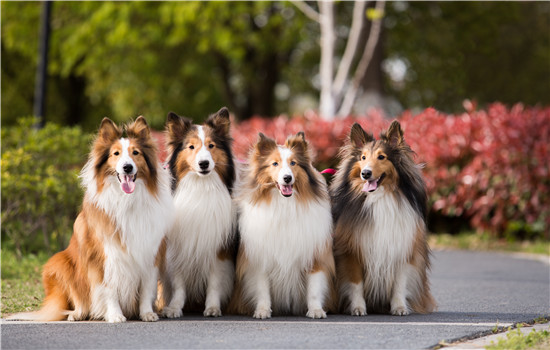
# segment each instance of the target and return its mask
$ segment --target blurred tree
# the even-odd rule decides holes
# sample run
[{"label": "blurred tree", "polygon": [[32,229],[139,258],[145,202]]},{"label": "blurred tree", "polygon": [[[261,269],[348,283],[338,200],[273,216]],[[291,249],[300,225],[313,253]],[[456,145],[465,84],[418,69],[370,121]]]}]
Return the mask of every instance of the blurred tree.
[{"label": "blurred tree", "polygon": [[550,2],[392,2],[387,8],[387,15],[385,19],[386,35],[385,47],[388,66],[393,66],[398,79],[392,81],[390,73],[387,77],[387,92],[396,95],[404,106],[422,108],[433,106],[440,110],[451,111],[461,111],[463,99],[474,99],[483,104],[498,101],[510,104],[521,102],[529,105],[550,103]]},{"label": "blurred tree", "polygon": [[[95,129],[102,117],[107,116],[122,122],[143,113],[156,129],[163,126],[167,111],[171,110],[199,120],[226,104],[240,120],[255,114],[267,116],[289,112],[292,103],[303,95],[318,96],[323,86],[320,82],[320,27],[288,2],[85,2],[57,2],[53,3],[47,110],[47,119],[63,124],[80,124],[86,130]],[[460,110],[463,98],[473,98],[482,103],[498,100],[509,103],[520,101],[528,104],[549,103],[550,66],[549,3],[539,2],[517,3],[392,2],[386,7],[382,40],[384,49],[374,53],[373,77],[380,76],[380,64],[384,68],[386,84],[383,88],[388,94],[397,96],[405,108],[432,106],[448,111]],[[2,121],[4,125],[14,124],[18,117],[32,114],[33,87],[37,45],[40,2],[1,2],[1,65]],[[338,66],[342,63],[353,25],[354,2],[340,2],[335,7],[334,79],[338,76]],[[357,53],[363,52],[368,26],[364,25]],[[364,91],[374,82],[367,77],[361,83]],[[351,71],[360,62],[359,54],[352,60]],[[349,76],[343,80],[346,87],[352,81]]]},{"label": "blurred tree", "polygon": [[[62,122],[70,124],[90,120],[93,127],[105,112],[115,119],[122,120],[144,114],[154,127],[162,127],[167,110],[172,110],[200,119],[227,103],[238,118],[247,118],[255,114],[270,115],[282,112],[286,106],[278,107],[275,98],[275,86],[282,80],[283,68],[288,65],[292,52],[302,38],[298,33],[305,20],[296,17],[291,4],[274,2],[59,2],[55,4],[52,15],[52,44],[49,71],[55,91],[66,90],[62,95],[55,94],[49,99],[65,103],[65,109],[47,107],[51,114],[62,114]],[[7,54],[2,62],[2,97],[14,96],[15,110],[3,104],[2,113],[8,122],[21,115],[28,115],[27,102],[17,96],[32,96],[32,91],[25,91],[24,85],[30,83],[29,77],[14,73],[36,64],[38,3],[2,3],[2,54]],[[18,55],[23,58],[22,62],[15,62],[10,58]],[[16,85],[23,88],[16,92]]]},{"label": "blurred tree", "polygon": [[[336,44],[337,37],[336,32],[340,25],[337,20],[334,3],[330,1],[318,1],[317,10],[308,5],[304,0],[292,2],[309,18],[320,24],[320,69],[319,73],[321,86],[320,90],[319,107],[320,115],[326,119],[331,119],[338,115],[342,117],[350,114],[355,103],[361,84],[365,77],[380,37],[385,4],[385,1],[377,1],[375,7],[367,10],[366,1],[354,1],[351,24],[349,28],[349,34],[344,38],[345,48],[342,54],[338,52]],[[366,41],[361,40],[361,35],[365,28],[369,29]],[[367,16],[371,22],[370,26],[365,26]]]}]

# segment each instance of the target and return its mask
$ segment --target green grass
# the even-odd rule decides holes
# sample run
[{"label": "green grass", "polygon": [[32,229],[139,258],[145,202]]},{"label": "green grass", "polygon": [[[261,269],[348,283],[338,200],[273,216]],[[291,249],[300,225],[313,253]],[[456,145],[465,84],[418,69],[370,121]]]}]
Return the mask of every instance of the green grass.
[{"label": "green grass", "polygon": [[485,348],[488,350],[499,350],[504,349],[509,350],[519,350],[528,349],[537,350],[548,349],[550,345],[550,332],[547,330],[536,331],[534,328],[530,333],[524,334],[521,331],[521,325],[518,324],[517,329],[511,331],[506,334],[506,338],[500,339],[497,343],[493,342]]},{"label": "green grass", "polygon": [[43,265],[47,260],[50,257],[44,253],[37,255],[28,255],[18,261],[14,252],[6,249],[1,249],[1,313],[2,317],[15,312],[30,311],[38,309],[44,297],[44,293],[41,281],[41,270]]},{"label": "green grass", "polygon": [[430,235],[430,246],[433,248],[448,248],[472,250],[500,251],[517,252],[546,255],[550,256],[550,242],[541,240],[531,241],[514,241],[503,239],[497,239],[492,237],[487,234],[465,233],[461,233],[457,235],[443,234],[434,234]]}]

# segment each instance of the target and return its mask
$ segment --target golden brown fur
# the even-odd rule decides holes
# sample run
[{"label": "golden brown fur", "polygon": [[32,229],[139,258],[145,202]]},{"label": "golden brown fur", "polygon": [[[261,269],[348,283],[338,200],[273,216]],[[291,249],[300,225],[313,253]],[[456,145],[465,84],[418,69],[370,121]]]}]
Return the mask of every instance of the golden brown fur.
[{"label": "golden brown fur", "polygon": [[[94,177],[83,181],[89,187],[84,197],[81,211],[75,221],[73,228],[73,234],[67,248],[51,257],[43,268],[43,283],[46,296],[40,311],[13,315],[11,319],[26,319],[44,321],[75,320],[104,318],[106,316],[93,310],[100,310],[93,299],[94,288],[105,283],[105,273],[106,259],[104,243],[107,241],[114,245],[122,255],[127,255],[129,247],[123,242],[124,236],[116,222],[117,218],[111,217],[98,203],[96,199],[113,186],[113,177],[119,176],[115,170],[117,162],[123,152],[119,141],[123,134],[123,129],[114,124],[111,120],[105,118],[102,122],[97,136],[93,144],[89,161],[83,172],[92,171]],[[149,129],[143,117],[138,117],[136,121],[125,127],[129,142],[129,152],[137,168],[136,178],[143,180],[151,198],[157,197],[158,191],[156,149],[149,133]],[[140,316],[137,296],[134,304],[125,308],[125,316],[132,318]],[[118,189],[120,196],[129,196]],[[125,319],[120,318],[111,322],[119,322]],[[93,183],[86,183],[89,179]]]},{"label": "golden brown fur", "polygon": [[[256,318],[270,318],[272,310],[275,315],[296,314],[316,318],[326,317],[326,311],[334,311],[335,301],[334,276],[335,270],[332,249],[330,205],[325,181],[312,165],[308,145],[302,132],[288,138],[283,146],[276,145],[275,141],[261,134],[250,154],[249,164],[243,186],[237,198],[240,212],[239,225],[241,236],[236,269],[236,284],[229,311],[235,313],[250,315]],[[291,176],[291,180],[284,180],[284,176]]]}]

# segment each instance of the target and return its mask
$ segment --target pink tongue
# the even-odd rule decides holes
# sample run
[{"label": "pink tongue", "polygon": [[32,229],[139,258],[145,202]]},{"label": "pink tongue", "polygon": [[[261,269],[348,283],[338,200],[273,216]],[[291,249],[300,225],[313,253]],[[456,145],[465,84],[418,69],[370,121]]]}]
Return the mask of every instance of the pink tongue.
[{"label": "pink tongue", "polygon": [[282,194],[286,196],[292,195],[292,186],[290,185],[282,185],[280,186],[281,192]]},{"label": "pink tongue", "polygon": [[371,180],[373,181],[366,181],[364,185],[362,191],[367,192],[371,192],[377,189],[377,181],[375,180]]},{"label": "pink tongue", "polygon": [[135,183],[133,179],[134,178],[133,175],[123,175],[121,182],[121,187],[124,192],[128,194],[130,194],[134,191],[135,187]]}]

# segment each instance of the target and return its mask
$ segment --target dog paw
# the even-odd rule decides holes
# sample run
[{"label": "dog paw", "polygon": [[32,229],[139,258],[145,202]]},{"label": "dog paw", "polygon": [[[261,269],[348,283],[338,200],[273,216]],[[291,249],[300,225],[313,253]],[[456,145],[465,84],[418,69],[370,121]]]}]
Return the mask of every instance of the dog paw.
[{"label": "dog paw", "polygon": [[159,320],[159,318],[157,314],[153,312],[148,312],[139,316],[142,321],[149,322],[154,322]]},{"label": "dog paw", "polygon": [[351,313],[352,316],[363,316],[367,315],[367,313],[366,308],[359,306],[360,307],[356,307],[352,308]]},{"label": "dog paw", "polygon": [[222,313],[220,308],[218,307],[209,307],[204,310],[203,315],[206,317],[218,317],[222,316]]},{"label": "dog paw", "polygon": [[262,308],[257,308],[254,313],[253,317],[257,319],[266,319],[271,318],[271,311],[270,309]]},{"label": "dog paw", "polygon": [[325,318],[327,317],[326,312],[322,309],[315,309],[311,310],[308,310],[308,313],[307,311],[306,316],[311,318],[314,319],[318,319]]},{"label": "dog paw", "polygon": [[81,312],[73,311],[67,313],[67,321],[69,321],[71,322],[84,320],[85,317],[84,316]]},{"label": "dog paw", "polygon": [[162,312],[162,316],[166,318],[178,318],[182,316],[183,314],[182,309],[178,308],[165,307]]},{"label": "dog paw", "polygon": [[125,317],[121,314],[116,314],[112,315],[109,315],[105,317],[105,320],[110,323],[121,323],[126,322],[126,317]]},{"label": "dog paw", "polygon": [[409,311],[406,307],[402,306],[399,306],[391,309],[391,314],[393,315],[400,316],[404,316],[409,315],[410,312]]}]

